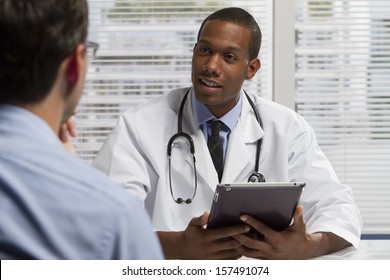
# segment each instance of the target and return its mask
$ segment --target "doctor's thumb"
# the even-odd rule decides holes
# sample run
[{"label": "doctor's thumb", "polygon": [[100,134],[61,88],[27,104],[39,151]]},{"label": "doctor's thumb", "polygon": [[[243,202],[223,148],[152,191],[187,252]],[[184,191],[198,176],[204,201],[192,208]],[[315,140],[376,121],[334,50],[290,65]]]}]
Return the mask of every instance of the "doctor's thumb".
[{"label": "doctor's thumb", "polygon": [[190,223],[190,225],[195,226],[200,226],[202,227],[206,225],[208,221],[210,212],[206,211],[201,216],[193,218]]},{"label": "doctor's thumb", "polygon": [[302,205],[297,205],[297,206],[294,212],[293,216],[294,224],[304,224],[303,217],[303,212],[304,210]]}]

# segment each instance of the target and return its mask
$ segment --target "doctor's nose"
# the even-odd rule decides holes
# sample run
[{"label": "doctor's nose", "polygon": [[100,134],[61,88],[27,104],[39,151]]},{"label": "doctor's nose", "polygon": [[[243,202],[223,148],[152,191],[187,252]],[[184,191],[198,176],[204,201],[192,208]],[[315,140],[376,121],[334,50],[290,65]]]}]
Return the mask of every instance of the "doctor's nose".
[{"label": "doctor's nose", "polygon": [[221,62],[220,57],[216,54],[209,56],[207,60],[205,62],[203,69],[203,71],[213,75],[215,76],[219,76],[221,73]]}]

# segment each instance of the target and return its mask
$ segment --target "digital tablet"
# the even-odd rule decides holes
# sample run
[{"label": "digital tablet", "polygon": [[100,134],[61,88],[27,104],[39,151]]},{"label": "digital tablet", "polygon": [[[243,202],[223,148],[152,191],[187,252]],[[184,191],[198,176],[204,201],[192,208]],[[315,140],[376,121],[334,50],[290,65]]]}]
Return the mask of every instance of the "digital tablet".
[{"label": "digital tablet", "polygon": [[215,191],[211,208],[209,220],[207,226],[210,229],[224,227],[244,223],[238,218],[242,214],[247,214],[253,216],[273,229],[279,231],[283,230],[289,226],[292,220],[293,214],[305,185],[303,182],[274,182],[270,183],[243,183],[219,184]]}]

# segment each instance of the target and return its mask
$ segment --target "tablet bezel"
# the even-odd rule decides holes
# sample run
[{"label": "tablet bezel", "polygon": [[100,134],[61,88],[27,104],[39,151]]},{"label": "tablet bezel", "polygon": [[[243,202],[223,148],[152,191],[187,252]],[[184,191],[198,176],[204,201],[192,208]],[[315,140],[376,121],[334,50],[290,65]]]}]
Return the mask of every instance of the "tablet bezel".
[{"label": "tablet bezel", "polygon": [[295,209],[305,185],[303,182],[267,182],[263,183],[241,183],[219,184],[215,190],[208,223],[207,228],[211,229],[240,224],[243,222],[238,217],[244,213],[250,215],[263,222],[271,228],[277,231],[283,230],[290,225]]}]

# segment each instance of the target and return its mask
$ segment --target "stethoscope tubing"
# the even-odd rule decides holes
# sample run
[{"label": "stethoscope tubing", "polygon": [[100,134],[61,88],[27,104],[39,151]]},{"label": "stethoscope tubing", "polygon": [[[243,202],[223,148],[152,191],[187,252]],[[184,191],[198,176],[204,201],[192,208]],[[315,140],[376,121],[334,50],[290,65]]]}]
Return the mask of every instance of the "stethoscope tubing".
[{"label": "stethoscope tubing", "polygon": [[[192,137],[188,134],[182,131],[182,125],[184,106],[188,97],[191,88],[189,88],[184,95],[180,105],[178,116],[178,132],[172,136],[168,142],[167,150],[169,170],[169,182],[171,195],[174,201],[179,204],[190,204],[194,198],[196,194],[197,190],[197,174],[196,167],[195,146]],[[173,192],[172,184],[171,163],[171,159],[173,143],[179,137],[186,138],[190,146],[190,151],[192,155],[193,159],[194,171],[194,192],[191,198],[186,199],[180,198],[175,199]],[[256,155],[255,168],[253,174],[249,177],[248,182],[265,182],[265,178],[262,174],[258,172],[259,168],[260,153],[262,144],[262,137],[257,141],[256,150]],[[261,118],[259,113],[254,103],[244,89],[244,93],[254,112],[256,118],[261,128],[263,127]]]}]

